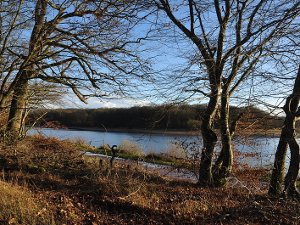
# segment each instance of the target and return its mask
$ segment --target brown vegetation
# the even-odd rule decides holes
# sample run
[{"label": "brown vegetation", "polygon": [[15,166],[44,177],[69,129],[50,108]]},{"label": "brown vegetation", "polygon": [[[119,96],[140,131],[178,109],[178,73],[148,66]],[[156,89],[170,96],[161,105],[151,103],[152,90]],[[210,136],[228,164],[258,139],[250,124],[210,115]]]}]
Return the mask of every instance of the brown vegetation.
[{"label": "brown vegetation", "polygon": [[[234,171],[233,176],[229,178],[227,186],[222,188],[200,188],[191,182],[174,180],[161,177],[135,164],[128,166],[118,162],[108,174],[109,163],[104,160],[101,164],[98,158],[84,156],[82,150],[90,147],[83,144],[69,141],[61,141],[55,138],[46,138],[42,136],[33,136],[21,141],[12,147],[2,146],[0,151],[2,178],[0,189],[13,186],[3,191],[0,200],[12,195],[22,200],[18,206],[20,210],[14,206],[16,201],[5,201],[7,210],[2,215],[2,223],[19,224],[33,224],[26,219],[31,218],[38,224],[167,224],[271,224],[279,223],[297,224],[300,216],[300,203],[296,201],[283,199],[270,199],[266,196],[269,171],[249,169],[241,171]],[[28,204],[36,206],[27,215],[22,213],[25,209],[30,208]],[[42,222],[41,215],[45,218]]]}]

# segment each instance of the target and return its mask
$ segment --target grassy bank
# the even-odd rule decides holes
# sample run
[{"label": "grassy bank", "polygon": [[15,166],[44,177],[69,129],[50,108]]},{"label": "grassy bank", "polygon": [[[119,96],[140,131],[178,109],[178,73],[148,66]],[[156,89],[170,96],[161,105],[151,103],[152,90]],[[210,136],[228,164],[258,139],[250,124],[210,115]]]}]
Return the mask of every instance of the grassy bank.
[{"label": "grassy bank", "polygon": [[[192,161],[188,162],[184,156],[182,150],[176,146],[171,145],[170,149],[165,153],[148,153],[146,154],[140,146],[134,142],[127,141],[123,141],[119,147],[116,150],[115,156],[117,157],[134,161],[141,161],[155,164],[166,165],[177,167],[191,168]],[[106,155],[107,156],[112,156],[113,154],[110,146],[105,144],[97,148],[88,148],[86,151],[93,153]]]},{"label": "grassy bank", "polygon": [[2,173],[0,185],[1,196],[0,200],[1,224],[282,224],[298,224],[300,215],[300,202],[284,199],[269,199],[266,195],[267,184],[269,177],[269,171],[249,169],[241,171],[237,170],[230,179],[226,187],[209,189],[200,188],[193,183],[169,179],[160,176],[137,164],[127,165],[117,161],[111,169],[109,165],[109,160],[100,161],[99,158],[88,157],[82,154],[82,150],[92,148],[81,142],[61,141],[55,138],[46,138],[42,136],[34,136],[21,141],[14,146],[0,146],[0,166]]}]

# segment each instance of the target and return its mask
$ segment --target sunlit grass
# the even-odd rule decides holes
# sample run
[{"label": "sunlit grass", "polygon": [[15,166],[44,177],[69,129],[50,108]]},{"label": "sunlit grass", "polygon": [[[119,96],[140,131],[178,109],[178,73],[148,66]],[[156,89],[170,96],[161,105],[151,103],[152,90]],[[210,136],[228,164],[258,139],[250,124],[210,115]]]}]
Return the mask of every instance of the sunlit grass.
[{"label": "sunlit grass", "polygon": [[4,182],[0,180],[0,219],[1,223],[10,224],[29,224],[33,225],[38,224],[54,224],[52,217],[51,212],[48,211],[47,207],[43,206],[37,199],[33,197],[31,193],[27,188]]},{"label": "sunlit grass", "polygon": [[[82,149],[85,143],[79,146],[77,141],[61,141],[55,138],[48,138],[41,136],[34,136],[21,141],[14,147],[0,147],[0,165],[4,168],[3,177],[12,183],[0,182],[0,224],[55,224],[81,224],[142,224],[146,221],[152,224],[183,224],[187,223],[196,224],[200,222],[212,224],[219,221],[220,215],[232,215],[232,221],[223,221],[232,224],[244,224],[243,216],[247,217],[247,223],[252,224],[262,221],[259,216],[255,217],[257,213],[250,210],[257,209],[262,213],[266,211],[256,208],[261,205],[280,212],[273,217],[268,214],[264,214],[273,222],[277,221],[277,217],[288,223],[292,220],[282,214],[291,212],[298,216],[299,205],[295,204],[289,207],[289,203],[283,201],[282,205],[274,204],[265,196],[267,190],[263,180],[270,175],[268,170],[256,170],[248,168],[234,172],[224,188],[200,188],[190,181],[174,180],[131,160],[116,160],[111,168],[109,157],[93,157],[83,154]],[[168,158],[174,160],[171,156],[165,155],[150,154],[142,156],[152,162],[167,162]],[[139,157],[143,154],[137,150],[137,146],[126,143],[120,152],[127,152]],[[107,153],[111,150],[106,146]]]}]

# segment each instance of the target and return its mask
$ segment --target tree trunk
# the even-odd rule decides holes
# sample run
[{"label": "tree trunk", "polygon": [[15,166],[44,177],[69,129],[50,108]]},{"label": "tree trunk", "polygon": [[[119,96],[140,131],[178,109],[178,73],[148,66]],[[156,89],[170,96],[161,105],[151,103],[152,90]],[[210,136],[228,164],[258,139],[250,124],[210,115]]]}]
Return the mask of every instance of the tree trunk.
[{"label": "tree trunk", "polygon": [[269,194],[274,196],[278,196],[282,193],[281,188],[283,182],[284,170],[284,166],[286,155],[288,145],[291,151],[291,156],[289,169],[287,174],[285,178],[285,186],[284,193],[291,196],[299,195],[296,189],[296,181],[299,171],[299,146],[296,140],[296,131],[295,126],[297,118],[300,114],[299,106],[300,96],[300,67],[299,65],[298,73],[295,81],[294,88],[292,93],[287,99],[285,104],[283,108],[286,114],[286,116],[282,130],[279,143],[277,149],[275,156],[274,167],[272,173],[269,190]]},{"label": "tree trunk", "polygon": [[212,186],[214,182],[213,183],[212,168],[212,164],[213,154],[217,140],[217,134],[214,132],[213,127],[214,120],[220,97],[219,96],[219,92],[220,88],[216,88],[214,92],[213,92],[211,96],[204,116],[203,117],[202,121],[201,130],[203,141],[203,148],[201,158],[199,173],[199,177],[198,184],[201,186]]},{"label": "tree trunk", "polygon": [[27,98],[28,80],[28,72],[26,71],[22,71],[21,73],[22,75],[18,81],[14,90],[13,96],[12,97],[11,104],[8,117],[8,121],[6,130],[6,134],[9,139],[9,141],[13,141],[17,139],[21,134],[20,133],[22,126],[23,119],[23,115],[25,111]]},{"label": "tree trunk", "polygon": [[3,94],[0,94],[0,117],[3,117],[6,111],[6,102],[4,97]]},{"label": "tree trunk", "polygon": [[8,109],[6,104],[7,104],[5,100],[5,98],[3,94],[0,94],[0,137],[1,139],[4,138],[5,131],[7,122],[7,115]]},{"label": "tree trunk", "polygon": [[284,178],[284,165],[288,146],[287,137],[286,137],[284,129],[282,129],[280,139],[277,148],[275,156],[274,166],[272,172],[269,190],[269,194],[273,196],[278,196],[282,193],[282,188],[281,188]]},{"label": "tree trunk", "polygon": [[23,125],[26,105],[29,79],[33,77],[35,71],[32,64],[35,60],[40,54],[42,50],[43,46],[42,42],[43,42],[41,29],[43,29],[46,18],[45,18],[47,6],[47,0],[37,0],[35,6],[35,17],[34,26],[30,38],[28,53],[27,57],[25,58],[15,79],[16,83],[15,82],[14,90],[11,102],[6,131],[9,141],[13,141],[20,137],[20,133]]},{"label": "tree trunk", "polygon": [[291,152],[291,157],[289,169],[287,174],[285,178],[285,187],[284,194],[285,192],[288,196],[295,197],[299,197],[300,195],[298,191],[297,190],[296,183],[299,171],[300,156],[299,145],[296,140],[295,136],[289,141],[289,145]]},{"label": "tree trunk", "polygon": [[214,178],[214,182],[216,186],[221,186],[226,184],[226,179],[232,171],[233,158],[232,139],[232,135],[233,135],[230,130],[229,119],[229,97],[226,91],[227,90],[225,90],[221,97],[221,114],[220,118],[221,128],[221,136],[222,148],[219,156],[217,160],[216,161],[213,171]]},{"label": "tree trunk", "polygon": [[0,109],[1,111],[5,110],[7,106],[7,102],[8,98],[3,94],[0,94]]}]

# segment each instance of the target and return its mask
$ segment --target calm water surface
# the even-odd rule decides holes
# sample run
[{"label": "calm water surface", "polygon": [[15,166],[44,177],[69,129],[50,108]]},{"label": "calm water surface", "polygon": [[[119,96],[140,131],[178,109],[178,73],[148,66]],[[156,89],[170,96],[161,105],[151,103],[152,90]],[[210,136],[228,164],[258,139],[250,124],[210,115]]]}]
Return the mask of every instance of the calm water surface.
[{"label": "calm water surface", "polygon": [[[201,149],[201,138],[192,136],[161,134],[149,134],[118,132],[85,131],[79,130],[52,129],[50,128],[37,128],[29,131],[29,134],[41,133],[47,136],[53,136],[62,139],[74,139],[79,138],[96,147],[106,144],[113,145],[120,145],[126,141],[132,142],[136,144],[147,153],[151,152],[160,153],[164,153],[168,152],[172,149],[174,149],[174,142],[196,142]],[[244,155],[240,156],[236,154],[238,161],[242,163],[247,163],[253,166],[268,166],[272,165],[277,144],[278,144],[279,138],[261,137],[251,137],[246,139],[242,138],[237,138],[234,140],[235,150],[244,153],[256,153],[254,154]]]}]

